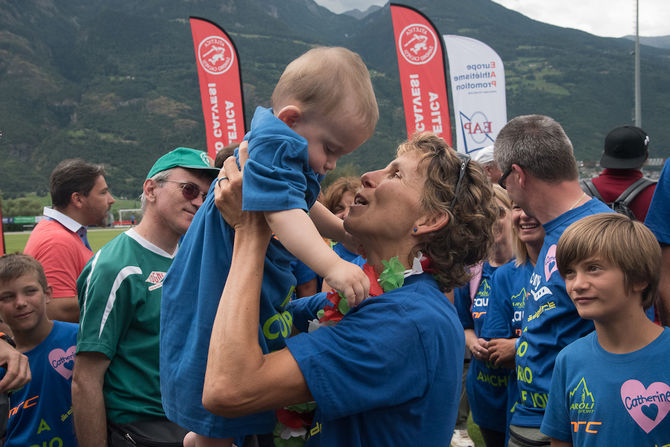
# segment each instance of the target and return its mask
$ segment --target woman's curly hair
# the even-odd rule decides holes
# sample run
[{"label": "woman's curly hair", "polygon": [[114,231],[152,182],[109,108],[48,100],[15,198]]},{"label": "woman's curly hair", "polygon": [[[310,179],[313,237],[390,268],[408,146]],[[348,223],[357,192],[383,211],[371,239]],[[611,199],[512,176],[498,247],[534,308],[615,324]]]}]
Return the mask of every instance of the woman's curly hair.
[{"label": "woman's curly hair", "polygon": [[436,272],[436,278],[442,289],[448,291],[466,284],[470,277],[469,267],[485,259],[494,240],[493,226],[498,214],[497,206],[491,185],[483,169],[476,163],[466,162],[461,184],[456,191],[462,164],[466,159],[459,156],[443,139],[432,133],[417,133],[398,147],[398,155],[410,152],[419,152],[423,158],[419,166],[425,170],[425,181],[421,201],[427,213],[446,213],[449,218],[448,223],[442,228],[425,236],[415,247],[413,255],[420,251],[431,258]]}]

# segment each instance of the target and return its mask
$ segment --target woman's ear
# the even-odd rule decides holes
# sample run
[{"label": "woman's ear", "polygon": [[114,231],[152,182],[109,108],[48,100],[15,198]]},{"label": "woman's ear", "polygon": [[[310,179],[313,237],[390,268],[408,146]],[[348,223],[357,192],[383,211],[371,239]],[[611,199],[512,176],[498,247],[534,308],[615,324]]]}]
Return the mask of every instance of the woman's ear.
[{"label": "woman's ear", "polygon": [[293,105],[289,105],[284,107],[276,114],[277,118],[284,122],[288,127],[293,128],[298,121],[302,118],[302,114],[301,109],[297,106]]},{"label": "woman's ear", "polygon": [[449,215],[443,212],[439,212],[431,215],[422,217],[419,221],[417,221],[412,231],[413,235],[427,234],[438,230],[446,226],[449,221]]}]

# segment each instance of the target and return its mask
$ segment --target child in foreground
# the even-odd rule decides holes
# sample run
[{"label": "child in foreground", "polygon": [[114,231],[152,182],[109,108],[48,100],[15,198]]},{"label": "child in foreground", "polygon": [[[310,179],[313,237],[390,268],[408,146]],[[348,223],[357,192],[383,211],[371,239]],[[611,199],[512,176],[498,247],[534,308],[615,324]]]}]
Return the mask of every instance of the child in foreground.
[{"label": "child in foreground", "polygon": [[46,303],[51,297],[51,288],[47,283],[46,276],[40,263],[30,256],[22,254],[8,254],[0,258],[0,317],[11,328],[17,349],[28,357],[32,378],[30,382],[20,389],[10,394],[10,409],[5,446],[23,447],[37,445],[77,446],[72,419],[71,382],[78,324],[49,320],[46,315]]},{"label": "child in foreground", "polygon": [[555,363],[548,405],[540,431],[552,438],[551,447],[578,446],[661,446],[670,444],[670,331],[651,322],[644,311],[653,304],[660,276],[661,252],[655,237],[644,225],[620,214],[609,213],[590,216],[571,224],[559,239],[556,253],[558,270],[565,280],[567,291],[581,317],[594,321],[595,331],[569,345],[560,352]]},{"label": "child in foreground", "polygon": [[[263,280],[259,341],[266,351],[281,349],[290,331],[290,315],[283,310],[296,282],[288,268],[289,251],[345,296],[352,306],[368,296],[369,280],[359,267],[343,260],[323,242],[322,236],[339,241],[350,239],[341,220],[316,201],[324,174],[335,167],[339,157],[352,152],[371,136],[378,119],[378,109],[368,70],[358,55],[344,48],[319,47],[308,51],[287,66],[273,92],[270,109],[257,108],[247,137],[249,157],[244,169],[243,190],[243,210],[262,212],[281,247],[275,242],[268,248]],[[230,420],[213,416],[202,407],[201,400],[210,334],[231,258],[234,232],[222,219],[210,195],[195,217],[163,285],[161,316],[161,382],[163,405],[169,419],[199,435],[190,434],[185,441],[187,446],[231,445],[233,437],[256,433],[266,425],[260,415]],[[218,182],[228,181],[224,176]]]},{"label": "child in foreground", "polygon": [[320,276],[333,288],[343,293],[352,306],[367,296],[369,288],[368,279],[357,266],[343,260],[322,241],[323,237],[343,242],[347,237],[342,221],[316,200],[320,190],[320,182],[328,171],[334,169],[339,158],[352,152],[371,136],[378,118],[377,106],[367,69],[358,55],[346,49],[321,47],[312,49],[289,64],[282,75],[272,95],[272,109],[257,108],[247,137],[249,144],[249,159],[244,169],[243,188],[243,211],[264,211],[268,225],[283,246]]}]

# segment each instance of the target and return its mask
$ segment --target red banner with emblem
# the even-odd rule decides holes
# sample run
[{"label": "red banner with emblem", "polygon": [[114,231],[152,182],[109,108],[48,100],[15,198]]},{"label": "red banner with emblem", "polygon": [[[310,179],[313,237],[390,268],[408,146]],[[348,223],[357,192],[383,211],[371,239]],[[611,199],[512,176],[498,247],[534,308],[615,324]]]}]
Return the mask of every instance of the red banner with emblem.
[{"label": "red banner with emblem", "polygon": [[416,132],[431,131],[443,137],[450,146],[452,142],[446,83],[444,50],[441,36],[427,17],[420,12],[410,7],[393,3],[390,5],[393,25],[408,137]]},{"label": "red banner with emblem", "polygon": [[215,159],[215,154],[229,144],[241,141],[245,134],[244,107],[241,76],[238,53],[233,41],[223,29],[211,21],[196,17],[189,18],[193,38],[201,96],[202,105],[206,128],[208,155]]}]

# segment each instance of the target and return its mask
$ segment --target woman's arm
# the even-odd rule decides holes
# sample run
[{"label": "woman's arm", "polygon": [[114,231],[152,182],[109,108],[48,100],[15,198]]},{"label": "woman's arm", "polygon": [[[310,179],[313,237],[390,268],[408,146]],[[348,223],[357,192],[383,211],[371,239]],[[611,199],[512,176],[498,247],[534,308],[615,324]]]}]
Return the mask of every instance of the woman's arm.
[{"label": "woman's arm", "polygon": [[[285,349],[264,355],[258,343],[259,302],[265,254],[271,235],[262,213],[241,212],[241,195],[242,175],[234,161],[225,163],[220,176],[227,176],[229,180],[220,182],[216,189],[216,203],[227,221],[235,230],[235,235],[231,267],[216,315],[212,332],[203,393],[203,405],[211,412],[228,417],[237,417],[248,414],[312,400],[309,390],[297,363],[289,351]],[[240,146],[240,162],[246,159],[246,151]]]}]

